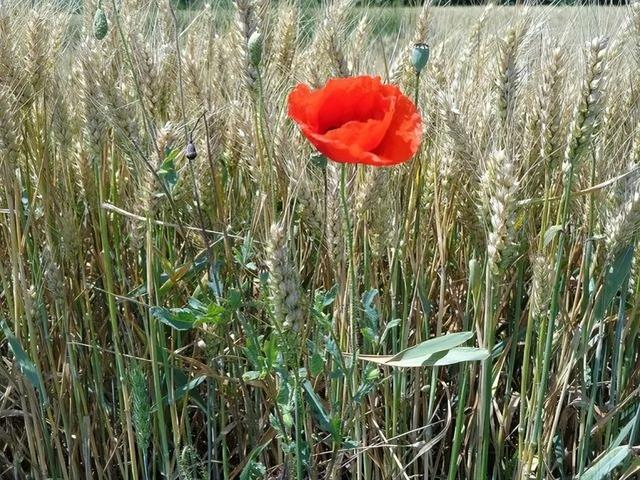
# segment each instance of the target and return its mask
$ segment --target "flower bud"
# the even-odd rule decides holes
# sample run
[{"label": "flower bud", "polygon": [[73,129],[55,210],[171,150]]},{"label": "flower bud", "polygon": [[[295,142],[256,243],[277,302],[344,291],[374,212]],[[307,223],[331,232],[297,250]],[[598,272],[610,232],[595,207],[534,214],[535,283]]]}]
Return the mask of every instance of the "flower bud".
[{"label": "flower bud", "polygon": [[415,70],[416,74],[420,74],[420,73],[426,65],[429,59],[430,52],[429,45],[424,43],[415,43],[411,51],[411,62]]},{"label": "flower bud", "polygon": [[104,11],[100,5],[96,11],[94,16],[93,27],[93,34],[96,39],[101,40],[107,35],[108,29],[108,24],[106,16]]},{"label": "flower bud", "polygon": [[197,152],[192,140],[190,140],[185,150],[185,154],[186,158],[190,160],[194,160],[197,156]]},{"label": "flower bud", "polygon": [[249,58],[250,62],[254,67],[258,67],[260,65],[262,54],[263,45],[262,36],[259,31],[254,31],[251,35],[248,41],[248,46]]}]

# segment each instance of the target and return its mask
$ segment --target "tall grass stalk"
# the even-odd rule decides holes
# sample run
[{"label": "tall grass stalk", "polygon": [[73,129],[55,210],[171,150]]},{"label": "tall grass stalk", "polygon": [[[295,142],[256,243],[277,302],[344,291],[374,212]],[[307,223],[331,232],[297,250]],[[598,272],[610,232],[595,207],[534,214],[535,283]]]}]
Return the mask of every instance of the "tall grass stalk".
[{"label": "tall grass stalk", "polygon": [[[639,6],[439,8],[372,8],[347,0],[334,0],[317,9],[301,3],[240,0],[181,8],[172,2],[86,2],[77,13],[47,1],[32,3],[21,0],[0,7],[0,456],[1,478],[255,479],[566,478],[590,475],[613,457],[610,478],[634,478],[640,429],[637,364],[640,358],[640,272],[638,268],[640,121],[637,93]],[[300,82],[317,88],[334,76],[380,75],[416,102],[424,126],[421,148],[411,162],[387,168],[335,164],[320,157],[287,115],[287,95]],[[413,368],[382,366],[367,361],[367,354],[391,357],[430,339],[468,338],[463,344],[424,358],[426,364]],[[430,44],[430,61],[417,76],[410,54],[415,44]]]}]

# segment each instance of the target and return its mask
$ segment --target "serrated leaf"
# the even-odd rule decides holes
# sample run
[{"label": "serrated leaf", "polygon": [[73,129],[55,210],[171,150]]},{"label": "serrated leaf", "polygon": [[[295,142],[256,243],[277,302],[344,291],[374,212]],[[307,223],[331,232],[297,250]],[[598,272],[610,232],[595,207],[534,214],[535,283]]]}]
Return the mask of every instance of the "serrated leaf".
[{"label": "serrated leaf", "polygon": [[361,300],[362,304],[366,311],[367,309],[372,307],[373,302],[378,294],[378,290],[376,289],[371,289],[363,294]]},{"label": "serrated leaf", "polygon": [[378,324],[379,314],[373,302],[378,294],[378,289],[372,289],[362,294],[361,301],[365,316],[362,331],[365,342],[365,344],[378,344],[379,333],[378,332],[379,328]]},{"label": "serrated leaf", "polygon": [[197,318],[198,323],[211,324],[215,324],[219,323],[223,319],[223,315],[226,311],[224,307],[221,306],[214,303],[211,303],[207,308],[207,310],[205,314]]},{"label": "serrated leaf", "polygon": [[614,448],[602,456],[578,478],[581,480],[601,480],[608,476],[611,472],[623,462],[625,461],[631,452],[631,448],[627,445]]}]

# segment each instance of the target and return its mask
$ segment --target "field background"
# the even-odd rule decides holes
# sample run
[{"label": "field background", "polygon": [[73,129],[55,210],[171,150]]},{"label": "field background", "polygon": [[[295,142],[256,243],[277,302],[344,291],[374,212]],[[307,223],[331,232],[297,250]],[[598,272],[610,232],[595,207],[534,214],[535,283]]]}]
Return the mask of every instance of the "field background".
[{"label": "field background", "polygon": [[[640,219],[640,9],[637,4],[618,7],[478,7],[362,8],[343,0],[308,9],[292,2],[240,0],[228,6],[179,11],[166,1],[103,0],[76,14],[48,3],[2,2],[0,16],[0,478],[361,479],[607,479],[638,478],[640,433],[640,275],[635,247]],[[330,77],[375,73],[416,99],[425,125],[421,149],[411,162],[390,168],[340,166],[317,155],[286,115],[286,94],[300,81],[319,87]],[[414,43],[427,41],[432,49],[427,67],[418,77],[409,60]],[[358,356],[397,354],[401,364],[380,366]],[[183,153],[191,138],[198,154],[190,162]],[[103,11],[107,32],[94,24]]]}]

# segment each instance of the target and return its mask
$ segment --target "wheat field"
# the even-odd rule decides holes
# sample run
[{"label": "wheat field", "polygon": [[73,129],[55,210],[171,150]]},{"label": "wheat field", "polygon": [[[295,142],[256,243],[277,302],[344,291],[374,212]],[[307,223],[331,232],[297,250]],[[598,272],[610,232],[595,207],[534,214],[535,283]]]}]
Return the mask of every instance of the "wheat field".
[{"label": "wheat field", "polygon": [[[181,12],[168,0],[90,0],[78,14],[48,2],[0,2],[0,479],[230,479],[640,479],[640,272],[636,247],[640,221],[640,3],[619,7],[505,7],[378,9],[337,0],[311,8],[292,1],[240,0]],[[299,82],[318,88],[330,78],[377,74],[416,101],[424,125],[420,150],[410,162],[387,168],[335,163],[318,154],[287,115],[287,95]],[[411,61],[415,43],[430,43],[429,63],[418,75]]]}]

